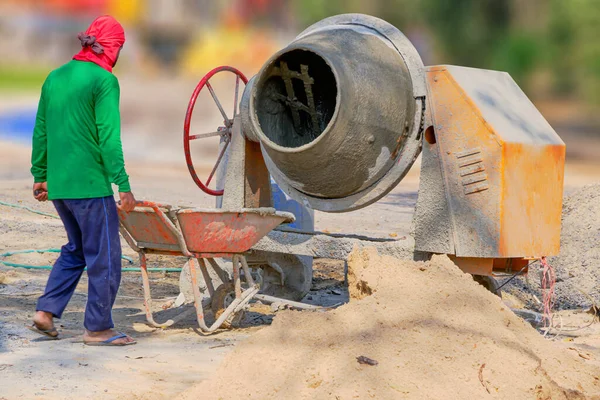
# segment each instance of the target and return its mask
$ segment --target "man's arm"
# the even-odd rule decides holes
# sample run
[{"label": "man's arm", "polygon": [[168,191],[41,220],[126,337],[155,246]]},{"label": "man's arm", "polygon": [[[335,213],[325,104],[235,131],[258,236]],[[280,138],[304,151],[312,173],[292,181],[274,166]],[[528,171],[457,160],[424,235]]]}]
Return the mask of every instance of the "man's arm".
[{"label": "man's arm", "polygon": [[42,88],[38,108],[32,141],[32,151],[31,162],[32,166],[30,170],[34,178],[34,182],[33,189],[35,198],[40,201],[47,201],[47,188],[46,184],[47,176],[47,145],[46,114],[46,95],[47,79]]},{"label": "man's arm", "polygon": [[131,211],[135,206],[135,200],[131,192],[128,176],[125,169],[121,138],[121,129],[119,103],[120,93],[119,84],[117,78],[112,75],[99,84],[97,91],[95,102],[96,123],[98,131],[99,143],[102,160],[110,181],[118,186],[122,205],[121,205],[125,211]]},{"label": "man's arm", "polygon": [[120,116],[119,104],[120,90],[118,80],[112,75],[99,84],[95,103],[96,123],[98,131],[99,143],[103,163],[109,178],[110,182],[116,184],[119,188],[119,192],[129,192],[130,188],[128,176],[125,170],[124,160],[121,139]]}]

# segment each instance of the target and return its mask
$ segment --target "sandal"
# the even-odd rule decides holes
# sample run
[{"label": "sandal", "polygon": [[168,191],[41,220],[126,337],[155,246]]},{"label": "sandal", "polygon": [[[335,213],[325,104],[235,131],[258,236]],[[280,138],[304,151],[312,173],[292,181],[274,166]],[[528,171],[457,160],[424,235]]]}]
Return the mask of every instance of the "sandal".
[{"label": "sandal", "polygon": [[119,332],[118,334],[106,340],[97,342],[91,341],[84,342],[85,345],[92,346],[123,346],[132,345],[137,343],[136,341],[121,343],[114,343],[114,341],[122,338],[126,338],[129,336],[127,335]]},{"label": "sandal", "polygon": [[53,340],[58,340],[59,338],[59,333],[55,327],[46,330],[38,328],[34,322],[31,326],[27,326],[28,329],[34,332],[45,336]]}]

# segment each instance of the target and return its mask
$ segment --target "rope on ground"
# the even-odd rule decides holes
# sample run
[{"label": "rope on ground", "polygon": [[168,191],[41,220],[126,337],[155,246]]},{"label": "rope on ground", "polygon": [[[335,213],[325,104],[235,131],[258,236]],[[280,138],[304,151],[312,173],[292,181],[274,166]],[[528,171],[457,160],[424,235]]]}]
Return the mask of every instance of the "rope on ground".
[{"label": "rope on ground", "polygon": [[0,205],[16,208],[24,209],[30,212],[41,215],[57,219],[61,219],[58,215],[47,213],[33,209],[27,206],[0,201]]},{"label": "rope on ground", "polygon": [[562,322],[562,318],[559,314],[559,318],[561,321],[559,327],[551,326],[546,328],[542,328],[543,331],[549,332],[553,330],[555,331],[557,336],[564,333],[569,333],[579,331],[590,327],[595,323],[595,319],[594,319],[586,325],[582,326],[572,327],[567,327],[570,329],[565,329]]},{"label": "rope on ground", "polygon": [[[3,258],[9,257],[15,254],[32,253],[36,252],[39,253],[46,253],[50,252],[55,253],[59,253],[61,249],[45,249],[41,250],[32,249],[22,250],[0,254],[0,264],[10,267],[19,268],[45,270],[52,270],[52,265],[39,266],[26,264],[13,263],[3,260]],[[57,219],[61,218],[57,215],[43,212],[26,206],[0,201],[0,205],[16,208],[24,209],[30,212],[41,215]],[[181,272],[182,268],[146,268],[150,272]],[[140,268],[122,268],[121,270],[124,272],[140,271]],[[129,262],[129,264],[133,264],[133,258],[126,256],[121,257]]]},{"label": "rope on ground", "polygon": [[[51,248],[49,249],[32,249],[13,251],[7,252],[0,254],[0,264],[3,264],[9,267],[29,269],[48,270],[52,269],[52,265],[45,265],[41,266],[8,262],[3,259],[16,254],[39,253],[60,253],[60,249]],[[153,272],[181,272],[182,268],[147,268],[148,271]],[[127,267],[120,269],[124,272],[140,271],[140,268],[133,268]],[[131,265],[134,262],[132,258],[124,255],[122,255],[122,259],[127,260]]]},{"label": "rope on ground", "polygon": [[594,317],[593,321],[595,322],[597,318],[598,319],[600,323],[600,309],[597,305],[595,300],[587,293],[578,287],[575,288],[591,301],[592,305],[589,311],[587,312],[591,312],[594,316]]},{"label": "rope on ground", "polygon": [[552,324],[552,311],[554,304],[554,292],[556,280],[556,276],[553,267],[548,264],[545,256],[540,258],[540,261],[543,268],[542,273],[542,289],[543,299],[542,299],[544,310],[543,314],[544,318],[545,327],[550,327]]}]

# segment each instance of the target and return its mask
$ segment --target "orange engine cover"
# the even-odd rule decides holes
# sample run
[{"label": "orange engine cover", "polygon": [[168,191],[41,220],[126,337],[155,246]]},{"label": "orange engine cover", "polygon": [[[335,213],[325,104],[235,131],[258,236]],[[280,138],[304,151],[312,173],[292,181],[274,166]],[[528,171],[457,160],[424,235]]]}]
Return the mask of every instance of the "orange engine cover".
[{"label": "orange engine cover", "polygon": [[452,66],[434,66],[427,69],[430,98],[429,102],[432,124],[426,131],[424,143],[420,186],[415,221],[416,250],[454,255],[458,257],[495,258],[536,258],[559,253],[565,150],[565,144],[510,76],[502,72]]}]

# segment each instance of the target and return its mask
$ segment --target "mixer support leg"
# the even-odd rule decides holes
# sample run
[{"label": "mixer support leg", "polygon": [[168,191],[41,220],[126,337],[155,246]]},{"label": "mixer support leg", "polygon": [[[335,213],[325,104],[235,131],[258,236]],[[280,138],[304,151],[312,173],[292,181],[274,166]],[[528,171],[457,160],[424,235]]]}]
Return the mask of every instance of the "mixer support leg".
[{"label": "mixer support leg", "polygon": [[220,279],[222,283],[226,283],[230,282],[230,277],[228,273],[221,268],[221,267],[214,258],[209,258],[207,259],[206,259]]},{"label": "mixer support leg", "polygon": [[249,268],[246,260],[245,256],[242,255],[238,255],[239,259],[241,262],[243,270],[245,275],[246,281],[250,287],[254,286],[255,284],[254,280],[253,279]]},{"label": "mixer support leg", "polygon": [[206,263],[204,259],[200,258],[201,259],[197,259],[201,271],[207,287],[209,294],[211,297],[214,295],[215,291],[213,284],[212,279],[209,274],[207,268]]},{"label": "mixer support leg", "polygon": [[147,268],[146,256],[143,251],[139,253],[140,261],[140,268],[142,276],[144,293],[144,305],[146,314],[146,318],[149,324],[154,327],[161,328],[165,328],[170,326],[176,321],[172,320],[169,320],[164,323],[159,323],[155,322],[152,312],[152,301],[150,289],[148,273]]},{"label": "mixer support leg", "polygon": [[209,329],[208,328],[205,323],[204,319],[204,315],[202,303],[202,299],[198,285],[196,265],[196,258],[189,258],[190,272],[190,276],[192,284],[193,291],[194,297],[194,303],[196,310],[196,314],[199,327],[204,331]]},{"label": "mixer support leg", "polygon": [[233,263],[233,276],[235,291],[235,296],[238,300],[241,296],[241,286],[239,260],[239,255],[234,255],[232,259]]}]

